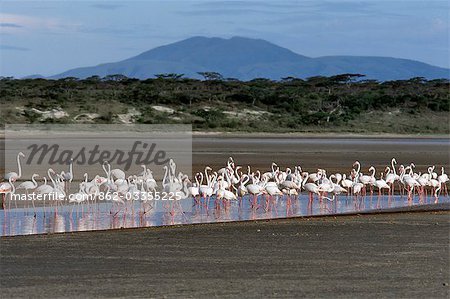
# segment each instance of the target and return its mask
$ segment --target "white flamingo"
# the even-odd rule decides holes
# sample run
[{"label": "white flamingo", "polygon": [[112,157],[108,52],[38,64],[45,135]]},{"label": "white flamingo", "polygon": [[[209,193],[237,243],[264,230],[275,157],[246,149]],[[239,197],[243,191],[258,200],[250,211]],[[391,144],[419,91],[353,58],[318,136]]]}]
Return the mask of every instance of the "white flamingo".
[{"label": "white flamingo", "polygon": [[22,173],[22,169],[20,159],[21,157],[25,157],[24,153],[20,152],[19,152],[17,156],[18,173],[14,172],[10,172],[5,174],[5,177],[4,175],[5,180],[9,181],[10,178],[12,178],[12,182],[14,182],[20,178],[21,178]]},{"label": "white flamingo", "polygon": [[[35,178],[39,176],[38,174],[33,174],[31,178],[31,181],[25,181],[19,184],[16,189],[18,190],[20,189],[24,189],[26,193],[26,197],[27,203],[29,200],[29,190],[33,190],[37,188],[38,185],[36,181],[35,182]],[[31,199],[32,203],[34,212],[34,216],[36,217],[36,213],[34,199]]]},{"label": "white flamingo", "polygon": [[15,187],[13,183],[13,178],[11,175],[9,178],[9,182],[6,182],[0,183],[0,194],[3,194],[4,197],[2,201],[2,205],[4,210],[6,210],[6,198],[7,194],[10,194],[10,202],[12,199],[12,194],[16,193],[15,192]]},{"label": "white flamingo", "polygon": [[390,187],[387,183],[383,178],[383,173],[381,173],[381,175],[380,179],[375,181],[374,186],[376,186],[377,187],[379,192],[379,196],[383,195],[382,194],[382,189],[390,189]]},{"label": "white flamingo", "polygon": [[439,175],[437,179],[439,182],[444,188],[446,196],[448,196],[448,192],[447,183],[449,181],[449,177],[448,176],[444,171],[444,167],[441,167],[441,175]]}]

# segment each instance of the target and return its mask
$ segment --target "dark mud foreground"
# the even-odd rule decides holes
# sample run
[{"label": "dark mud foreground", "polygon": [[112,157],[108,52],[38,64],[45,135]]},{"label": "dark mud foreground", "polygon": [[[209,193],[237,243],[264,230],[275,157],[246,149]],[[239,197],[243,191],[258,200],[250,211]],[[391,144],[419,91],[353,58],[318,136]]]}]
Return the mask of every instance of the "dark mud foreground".
[{"label": "dark mud foreground", "polygon": [[450,213],[447,205],[434,207],[442,211],[429,211],[329,217],[284,219],[280,220],[122,230],[4,238],[0,240],[0,253],[1,297],[133,297],[246,297],[346,297],[449,298],[449,243]]}]

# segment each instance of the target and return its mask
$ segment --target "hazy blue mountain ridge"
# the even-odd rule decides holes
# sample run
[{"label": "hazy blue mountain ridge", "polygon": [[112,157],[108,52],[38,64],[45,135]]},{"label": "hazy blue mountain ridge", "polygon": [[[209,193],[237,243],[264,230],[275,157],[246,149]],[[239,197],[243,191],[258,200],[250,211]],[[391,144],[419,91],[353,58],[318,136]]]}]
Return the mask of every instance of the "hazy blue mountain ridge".
[{"label": "hazy blue mountain ridge", "polygon": [[197,72],[208,71],[218,72],[225,77],[231,77],[243,80],[249,80],[260,77],[278,80],[283,77],[292,76],[302,78],[321,75],[327,76],[345,73],[356,73],[365,74],[368,78],[383,81],[387,80],[408,79],[414,77],[424,77],[428,79],[443,78],[450,78],[450,70],[411,60],[398,58],[361,56],[328,56],[312,58],[298,54],[264,40],[239,37],[234,37],[229,39],[217,38],[193,37],[175,43],[155,48],[125,60],[88,67],[76,68],[56,75],[49,78],[57,78],[70,77],[85,78],[93,75],[104,76],[114,74],[121,74],[139,79],[152,78],[155,74],[166,73],[182,73],[191,78],[201,78]]}]

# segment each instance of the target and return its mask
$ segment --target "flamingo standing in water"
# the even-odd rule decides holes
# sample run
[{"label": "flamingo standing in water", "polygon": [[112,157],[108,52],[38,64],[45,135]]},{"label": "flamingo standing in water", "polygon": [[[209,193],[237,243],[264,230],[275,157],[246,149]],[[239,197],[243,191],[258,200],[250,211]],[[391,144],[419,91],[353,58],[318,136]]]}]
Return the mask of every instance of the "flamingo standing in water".
[{"label": "flamingo standing in water", "polygon": [[12,199],[12,193],[13,195],[15,191],[15,187],[13,183],[13,176],[10,176],[9,178],[9,182],[4,182],[0,184],[0,194],[3,194],[4,198],[3,196],[2,205],[4,210],[6,211],[6,195],[9,194],[10,194],[10,202]]},{"label": "flamingo standing in water", "polygon": [[[269,202],[266,202],[266,210],[270,209],[269,208],[270,203],[274,202],[273,201],[273,197],[282,196],[283,194],[284,193],[280,190],[279,189],[277,185],[271,184],[270,185],[266,184],[265,189],[266,192],[269,196]],[[288,194],[288,204],[290,204],[290,198],[291,194]],[[289,189],[292,190],[296,190],[294,189]]]},{"label": "flamingo standing in water", "polygon": [[311,203],[313,200],[313,194],[318,194],[316,195],[320,196],[320,191],[319,186],[314,183],[307,183],[303,185],[303,189],[305,189],[309,194],[309,202]]},{"label": "flamingo standing in water", "polygon": [[[48,175],[51,181],[52,181],[53,189],[51,193],[50,194],[54,197],[50,200],[52,200],[56,201],[56,206],[57,206],[59,201],[65,199],[66,195],[65,191],[62,188],[61,190],[60,180],[58,176],[53,169],[50,168],[48,171]],[[56,181],[51,174],[52,174],[57,176]]]},{"label": "flamingo standing in water", "polygon": [[381,173],[380,179],[375,181],[374,186],[378,188],[378,206],[380,206],[380,201],[382,194],[382,189],[388,189],[388,194],[390,190],[390,186],[387,183],[383,178],[383,173]]},{"label": "flamingo standing in water", "polygon": [[237,189],[237,195],[242,198],[244,196],[248,193],[248,188],[247,190],[246,184],[249,182],[250,178],[247,174],[242,174],[240,178],[240,184],[238,188]]},{"label": "flamingo standing in water", "polygon": [[444,167],[441,167],[441,175],[438,176],[438,181],[444,188],[445,193],[448,198],[448,194],[447,183],[449,181],[449,177],[448,176],[444,171]]},{"label": "flamingo standing in water", "polygon": [[[40,176],[37,174],[33,174],[31,178],[31,181],[25,181],[18,185],[16,189],[18,190],[20,189],[24,189],[26,193],[26,199],[28,203],[29,198],[28,197],[29,193],[28,195],[29,190],[31,190],[36,189],[38,185],[36,181],[35,182],[35,177],[36,177]],[[34,217],[36,217],[36,211],[35,206],[34,199],[33,197],[32,202],[34,213]]]},{"label": "flamingo standing in water", "polygon": [[[337,174],[335,175],[331,175],[330,178],[330,188],[326,192],[334,193],[333,194],[333,198],[334,198],[340,194],[342,193],[346,193],[348,192],[347,189],[344,188],[339,185],[339,180],[340,182],[339,175]],[[333,178],[336,179],[336,183],[335,184],[332,180]]]},{"label": "flamingo standing in water", "polygon": [[[408,199],[412,201],[414,194],[414,188],[416,187],[420,187],[420,185],[417,181],[413,176],[413,170],[412,170],[415,166],[412,162],[411,165],[403,169],[400,178],[404,185],[407,186],[408,195]],[[406,174],[406,172],[408,169],[410,173]]]},{"label": "flamingo standing in water", "polygon": [[[41,185],[36,188],[34,192],[39,195],[48,194],[52,193],[54,188],[47,184],[47,179],[48,178],[44,177],[44,184]],[[42,200],[43,201],[43,205],[44,219],[45,217],[45,203],[46,199],[45,196]],[[48,170],[48,174],[50,177],[50,174]],[[38,199],[40,198],[39,196]]]},{"label": "flamingo standing in water", "polygon": [[434,194],[436,196],[437,193],[436,190],[440,191],[441,190],[440,186],[442,186],[437,179],[431,178],[428,183],[429,186],[433,188],[432,189],[431,194]]},{"label": "flamingo standing in water", "polygon": [[343,177],[341,181],[341,186],[347,189],[347,193],[350,193],[350,189],[351,189],[353,185],[353,181],[350,180],[346,178],[346,174],[343,174]]},{"label": "flamingo standing in water", "polygon": [[203,173],[200,173],[200,184],[199,189],[201,196],[204,200],[204,202],[206,209],[208,208],[209,200],[209,199],[212,195],[214,191],[212,187],[211,186],[210,176],[208,175],[208,171],[211,170],[213,170],[208,166],[207,166],[204,171],[205,172],[206,184],[207,185],[203,185]]},{"label": "flamingo standing in water", "polygon": [[62,178],[65,183],[66,181],[65,188],[66,193],[68,193],[70,189],[70,185],[72,182],[74,176],[73,175],[73,160],[71,157],[69,165],[69,171],[67,172],[61,171],[60,175]]},{"label": "flamingo standing in water", "polygon": [[191,196],[197,201],[196,197],[200,195],[200,191],[199,187],[200,185],[198,179],[198,174],[195,175],[195,180],[196,182],[192,184],[188,187],[188,191],[190,195]]},{"label": "flamingo standing in water", "polygon": [[298,190],[301,188],[292,180],[283,180],[285,181],[281,182],[281,186],[289,190],[290,189],[294,189]]},{"label": "flamingo standing in water", "polygon": [[224,182],[221,180],[219,180],[219,187],[216,193],[216,199],[219,200],[225,200],[223,203],[223,204],[226,209],[226,203],[225,201],[237,200],[237,199],[236,195],[232,192],[226,189],[222,183]]},{"label": "flamingo standing in water", "polygon": [[252,208],[258,207],[257,206],[258,197],[261,193],[265,192],[265,190],[263,186],[256,183],[256,181],[257,179],[252,175],[253,182],[252,183],[247,185],[246,187],[248,191],[248,193],[253,195],[253,197]]},{"label": "flamingo standing in water", "polygon": [[18,173],[14,172],[12,172],[6,173],[4,178],[9,181],[10,178],[12,178],[12,182],[14,182],[20,178],[21,178],[22,173],[22,169],[20,159],[21,157],[25,157],[24,153],[20,152],[19,152],[17,156]]},{"label": "flamingo standing in water", "polygon": [[[371,175],[365,175],[361,174],[359,177],[359,181],[364,185],[363,189],[364,193],[364,196],[366,193],[366,186],[370,184],[371,194],[373,194],[372,185],[372,184],[375,180],[374,176],[375,174],[375,169],[372,165],[369,169],[369,170],[371,173]],[[358,161],[357,163],[359,163]]]},{"label": "flamingo standing in water", "polygon": [[[109,175],[109,179],[113,179],[113,178],[122,180],[126,180],[126,176],[124,171],[118,168],[114,169],[111,170],[111,166],[109,162],[108,161],[104,161],[102,166],[104,171]],[[106,170],[105,165],[108,167],[108,171]]]},{"label": "flamingo standing in water", "polygon": [[[396,159],[392,157],[391,161],[391,165],[392,169],[388,166],[389,167],[386,167],[385,171],[387,171],[385,182],[391,187],[390,190],[392,195],[394,195],[394,189],[395,189],[394,185],[395,181],[398,181],[399,179],[399,175],[397,175],[395,166],[397,163]],[[392,174],[391,172],[392,170]]]},{"label": "flamingo standing in water", "polygon": [[359,181],[359,177],[361,176],[361,173],[358,172],[355,176],[355,178],[354,182],[352,186],[352,193],[358,197],[358,195],[361,195],[361,193],[364,187],[365,187],[364,184]]}]

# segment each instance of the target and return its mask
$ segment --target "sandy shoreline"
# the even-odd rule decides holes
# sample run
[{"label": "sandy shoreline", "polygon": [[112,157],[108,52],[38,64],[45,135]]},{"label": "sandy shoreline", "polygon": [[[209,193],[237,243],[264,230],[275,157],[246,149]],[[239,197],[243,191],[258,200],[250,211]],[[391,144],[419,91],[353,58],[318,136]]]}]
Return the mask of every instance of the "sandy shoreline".
[{"label": "sandy shoreline", "polygon": [[[450,135],[446,134],[403,134],[381,133],[359,133],[333,132],[329,133],[309,132],[287,132],[283,133],[261,132],[226,132],[204,131],[192,131],[192,135],[194,138],[209,137],[220,137],[224,138],[229,137],[256,138],[304,138],[375,138],[397,138],[401,139],[406,138],[410,138],[431,139],[436,138],[443,139],[441,138],[450,139]],[[0,139],[5,139],[5,134],[4,130],[0,130]]]},{"label": "sandy shoreline", "polygon": [[216,296],[237,297],[370,297],[446,298],[449,294],[449,213],[447,205],[447,211],[429,211],[312,218],[303,218],[219,224],[153,228],[5,238],[0,239],[0,270],[2,295],[6,297],[109,297],[113,296],[203,298]]},{"label": "sandy shoreline", "polygon": [[210,137],[233,137],[254,138],[252,137],[261,138],[267,137],[272,138],[291,138],[289,137],[296,138],[367,138],[401,138],[399,139],[408,138],[421,138],[425,139],[442,138],[450,139],[450,135],[446,134],[402,134],[380,133],[333,133],[300,132],[273,133],[269,132],[219,132],[197,131],[192,132],[193,137],[198,137],[200,138],[205,136]]}]

